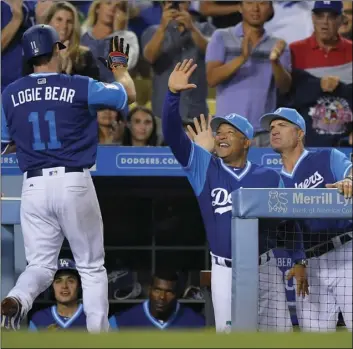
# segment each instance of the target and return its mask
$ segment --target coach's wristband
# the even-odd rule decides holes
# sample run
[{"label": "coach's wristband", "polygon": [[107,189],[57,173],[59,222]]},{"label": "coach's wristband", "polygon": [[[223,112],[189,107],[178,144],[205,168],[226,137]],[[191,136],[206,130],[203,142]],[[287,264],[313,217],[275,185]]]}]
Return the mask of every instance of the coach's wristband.
[{"label": "coach's wristband", "polygon": [[308,261],[306,259],[303,259],[295,261],[295,265],[300,265],[306,267],[308,266]]}]

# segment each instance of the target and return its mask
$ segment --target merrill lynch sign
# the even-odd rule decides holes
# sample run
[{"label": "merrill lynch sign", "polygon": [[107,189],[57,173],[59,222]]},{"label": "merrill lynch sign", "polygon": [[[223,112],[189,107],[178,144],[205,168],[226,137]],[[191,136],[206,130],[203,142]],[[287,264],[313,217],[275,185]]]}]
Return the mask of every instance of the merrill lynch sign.
[{"label": "merrill lynch sign", "polygon": [[313,192],[313,194],[309,194],[310,188],[309,191],[303,192],[302,191],[282,192],[275,190],[268,191],[268,207],[269,213],[273,212],[285,214],[302,214],[303,218],[319,214],[327,214],[331,216],[343,214],[352,214],[352,198],[348,199],[344,198],[344,196],[334,191],[322,190],[317,194]]}]

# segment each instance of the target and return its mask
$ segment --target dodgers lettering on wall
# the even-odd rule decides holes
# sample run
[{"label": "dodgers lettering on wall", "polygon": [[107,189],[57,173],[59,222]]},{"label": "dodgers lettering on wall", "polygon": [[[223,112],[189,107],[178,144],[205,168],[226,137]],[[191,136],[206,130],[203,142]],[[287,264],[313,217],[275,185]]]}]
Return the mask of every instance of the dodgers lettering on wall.
[{"label": "dodgers lettering on wall", "polygon": [[[91,169],[92,176],[186,176],[168,147],[126,147],[104,146],[99,146],[98,148],[96,164]],[[249,154],[249,160],[254,163],[278,170],[282,168],[282,162],[279,155],[268,148],[251,148]],[[7,176],[21,175],[21,171],[19,170],[16,155],[4,155],[1,159],[1,174]],[[347,148],[340,148],[341,151],[351,158],[351,149]]]}]

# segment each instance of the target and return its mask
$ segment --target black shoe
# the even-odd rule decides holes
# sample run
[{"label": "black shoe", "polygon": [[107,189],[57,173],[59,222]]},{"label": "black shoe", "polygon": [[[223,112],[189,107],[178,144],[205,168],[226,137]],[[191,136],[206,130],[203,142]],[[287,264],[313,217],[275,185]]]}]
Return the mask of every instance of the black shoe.
[{"label": "black shoe", "polygon": [[16,331],[20,329],[21,315],[21,308],[22,308],[20,303],[16,298],[12,297],[6,297],[1,303],[1,328],[6,329],[4,330]]}]

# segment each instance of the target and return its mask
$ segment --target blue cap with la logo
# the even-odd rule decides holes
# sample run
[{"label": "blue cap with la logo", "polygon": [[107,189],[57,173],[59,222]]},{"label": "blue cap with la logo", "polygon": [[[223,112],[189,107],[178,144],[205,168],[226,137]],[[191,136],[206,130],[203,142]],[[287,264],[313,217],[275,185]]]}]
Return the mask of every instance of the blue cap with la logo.
[{"label": "blue cap with la logo", "polygon": [[225,116],[214,117],[211,122],[211,127],[213,132],[216,132],[218,128],[220,125],[225,123],[229,124],[238,130],[243,134],[250,140],[253,139],[254,134],[254,130],[253,127],[247,119],[237,114],[233,113]]},{"label": "blue cap with la logo", "polygon": [[272,121],[278,119],[283,119],[288,121],[297,126],[305,133],[306,133],[306,124],[304,118],[300,115],[296,109],[288,108],[279,108],[273,113],[269,113],[262,116],[260,120],[261,127],[265,130],[270,131],[270,126]]}]

